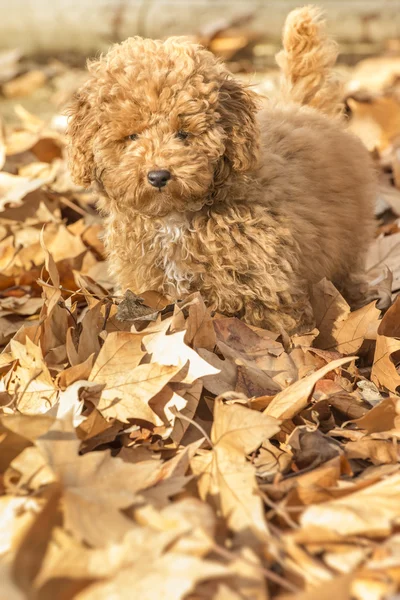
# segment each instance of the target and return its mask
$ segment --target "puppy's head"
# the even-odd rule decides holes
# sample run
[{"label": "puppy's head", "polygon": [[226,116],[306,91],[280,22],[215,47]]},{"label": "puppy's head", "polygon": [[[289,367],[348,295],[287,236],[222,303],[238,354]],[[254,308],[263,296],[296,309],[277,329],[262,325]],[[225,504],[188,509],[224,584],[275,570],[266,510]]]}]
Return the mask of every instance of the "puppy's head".
[{"label": "puppy's head", "polygon": [[255,122],[256,95],[237,82],[211,53],[183,38],[171,38],[164,42],[135,38],[131,38],[112,48],[107,55],[89,65],[90,77],[76,95],[69,110],[69,159],[72,176],[78,184],[86,186],[96,182],[102,187],[110,204],[109,209],[124,211],[131,209],[150,216],[162,216],[174,211],[198,210],[210,197],[215,186],[234,171],[250,171],[256,167],[258,150],[258,136]]}]

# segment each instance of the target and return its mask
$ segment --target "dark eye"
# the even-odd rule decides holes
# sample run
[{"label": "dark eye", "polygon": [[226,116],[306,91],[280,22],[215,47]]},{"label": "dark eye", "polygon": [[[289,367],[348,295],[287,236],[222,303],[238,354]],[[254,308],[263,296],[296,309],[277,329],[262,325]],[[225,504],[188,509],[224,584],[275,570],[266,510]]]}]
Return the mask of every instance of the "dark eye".
[{"label": "dark eye", "polygon": [[181,140],[186,140],[188,138],[189,134],[188,132],[183,131],[179,131],[176,133],[176,137]]},{"label": "dark eye", "polygon": [[138,134],[134,134],[136,133],[133,134],[129,134],[131,135],[127,136],[129,140],[132,140],[133,141],[138,139]]}]

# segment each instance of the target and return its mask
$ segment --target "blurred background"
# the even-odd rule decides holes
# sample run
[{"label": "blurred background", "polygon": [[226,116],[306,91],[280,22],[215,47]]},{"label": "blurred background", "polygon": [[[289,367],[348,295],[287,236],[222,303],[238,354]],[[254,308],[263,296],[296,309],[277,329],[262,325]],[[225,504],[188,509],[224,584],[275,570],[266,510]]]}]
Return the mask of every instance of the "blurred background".
[{"label": "blurred background", "polygon": [[[263,92],[272,93],[275,86],[274,75],[274,56],[279,48],[281,32],[285,17],[289,11],[303,2],[294,0],[63,0],[16,0],[7,3],[2,0],[3,6],[0,28],[0,83],[2,115],[9,121],[15,117],[14,107],[16,98],[27,109],[48,117],[62,106],[74,89],[85,77],[83,69],[86,58],[105,50],[112,44],[133,35],[162,38],[171,35],[188,35],[198,40],[227,62],[234,73],[251,76]],[[375,66],[373,88],[393,82],[391,75],[400,76],[400,0],[328,0],[316,3],[326,11],[329,30],[339,42],[341,49],[340,64],[351,68],[362,59],[373,56],[385,56],[385,62]],[[365,81],[357,82],[358,72],[345,72],[346,79],[354,79],[349,89],[353,92],[365,87]],[[371,77],[361,71],[360,78]]]},{"label": "blurred background", "polygon": [[[121,40],[131,35],[140,35],[146,37],[158,37],[187,34],[209,37],[228,30],[231,43],[222,44],[221,51],[238,50],[249,44],[257,46],[256,56],[261,59],[270,53],[270,49],[262,44],[279,44],[280,32],[286,13],[302,3],[295,0],[67,0],[50,2],[46,0],[16,0],[8,2],[1,24],[1,43],[4,48],[18,46],[25,52],[41,53],[70,51],[88,53],[107,47],[109,43]],[[377,47],[386,40],[398,38],[400,31],[399,1],[391,0],[328,0],[316,3],[324,7],[328,16],[332,33],[344,44],[346,53],[371,52],[371,44]]]}]

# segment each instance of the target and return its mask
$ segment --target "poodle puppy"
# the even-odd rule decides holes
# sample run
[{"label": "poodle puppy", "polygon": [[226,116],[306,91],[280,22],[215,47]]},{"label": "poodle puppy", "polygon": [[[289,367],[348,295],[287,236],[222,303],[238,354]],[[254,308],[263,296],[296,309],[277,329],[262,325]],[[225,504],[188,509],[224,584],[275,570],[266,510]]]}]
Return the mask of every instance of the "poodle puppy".
[{"label": "poodle puppy", "polygon": [[90,77],[72,101],[68,131],[70,167],[74,181],[83,186],[94,185],[100,194],[99,205],[105,220],[105,242],[111,271],[121,291],[130,288],[137,294],[152,288],[177,300],[199,289],[210,307],[226,314],[239,316],[252,325],[290,332],[312,326],[313,320],[309,297],[310,286],[324,277],[332,280],[350,302],[359,302],[365,252],[372,236],[375,175],[367,151],[358,139],[346,131],[341,116],[341,90],[331,71],[337,56],[336,44],[327,37],[318,8],[307,7],[290,12],[284,30],[283,51],[276,57],[282,71],[282,92],[279,102],[269,103],[234,78],[210,52],[180,36],[161,41],[133,37],[111,48],[108,54],[89,64]]}]

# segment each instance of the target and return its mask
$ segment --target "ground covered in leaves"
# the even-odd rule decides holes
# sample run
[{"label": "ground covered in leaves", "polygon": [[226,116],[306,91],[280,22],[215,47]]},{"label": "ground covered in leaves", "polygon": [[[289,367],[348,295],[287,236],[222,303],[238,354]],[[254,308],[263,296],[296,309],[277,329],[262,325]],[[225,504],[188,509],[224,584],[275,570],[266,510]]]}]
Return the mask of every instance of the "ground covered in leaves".
[{"label": "ground covered in leaves", "polygon": [[[376,57],[346,71],[349,125],[366,141],[380,170],[381,189],[377,204],[377,234],[368,258],[369,279],[381,299],[353,313],[330,281],[321,281],[312,291],[317,328],[305,335],[290,337],[251,327],[238,320],[209,314],[198,293],[173,306],[150,290],[141,300],[129,293],[124,299],[114,296],[104,260],[100,222],[92,194],[73,185],[66,170],[64,139],[65,119],[58,114],[63,104],[85,73],[57,62],[34,66],[9,53],[0,57],[0,80],[5,119],[1,129],[0,156],[0,379],[0,597],[9,600],[97,600],[164,599],[265,600],[270,598],[311,600],[334,596],[339,600],[380,600],[400,590],[400,468],[399,464],[400,408],[400,300],[394,297],[400,285],[400,57]],[[274,91],[276,73],[260,77],[260,90]]]}]

